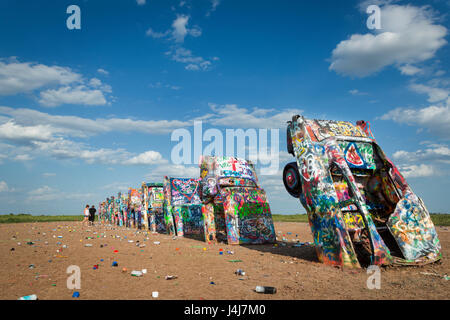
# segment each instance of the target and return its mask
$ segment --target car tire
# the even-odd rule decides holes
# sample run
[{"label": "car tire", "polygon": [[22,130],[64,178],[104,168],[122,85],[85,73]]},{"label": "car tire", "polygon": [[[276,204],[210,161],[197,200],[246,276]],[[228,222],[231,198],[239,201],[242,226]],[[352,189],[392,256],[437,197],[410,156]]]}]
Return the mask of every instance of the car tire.
[{"label": "car tire", "polygon": [[284,168],[283,173],[283,182],[286,189],[288,193],[292,196],[296,198],[299,198],[302,191],[301,180],[298,169],[297,163],[296,162],[292,162],[287,164]]}]

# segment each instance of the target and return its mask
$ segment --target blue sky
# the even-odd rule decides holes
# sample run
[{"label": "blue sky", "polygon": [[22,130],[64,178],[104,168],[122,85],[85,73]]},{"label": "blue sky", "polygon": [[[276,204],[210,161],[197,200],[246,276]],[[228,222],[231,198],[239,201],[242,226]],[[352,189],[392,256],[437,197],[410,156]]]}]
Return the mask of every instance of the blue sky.
[{"label": "blue sky", "polygon": [[[193,121],[202,119],[204,129],[215,128],[224,133],[226,129],[279,129],[280,166],[277,173],[259,176],[262,186],[266,189],[273,213],[304,213],[300,203],[289,196],[282,185],[281,174],[284,164],[295,159],[286,153],[285,122],[298,112],[312,118],[356,121],[362,119],[371,122],[373,132],[382,148],[406,176],[408,182],[432,212],[448,212],[446,199],[450,185],[449,180],[450,93],[448,29],[450,1],[244,1],[222,0],[172,1],[167,0],[75,1],[15,1],[0,2],[0,213],[65,214],[80,214],[85,204],[97,204],[107,197],[140,185],[142,181],[162,181],[163,175],[194,177],[200,175],[196,165],[174,164],[170,152],[177,143],[170,140],[172,131],[183,127],[193,133]],[[381,30],[368,29],[366,8],[373,3],[380,8]],[[78,5],[81,11],[81,29],[69,30],[66,25],[69,5]]]}]

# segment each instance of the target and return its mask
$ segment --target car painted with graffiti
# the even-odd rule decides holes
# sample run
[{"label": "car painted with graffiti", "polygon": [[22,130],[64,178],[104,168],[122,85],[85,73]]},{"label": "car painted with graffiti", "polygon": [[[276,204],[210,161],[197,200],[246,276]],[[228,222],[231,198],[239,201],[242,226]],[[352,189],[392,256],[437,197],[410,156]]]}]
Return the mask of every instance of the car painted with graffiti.
[{"label": "car painted with graffiti", "polygon": [[283,172],[283,181],[287,191],[293,196],[298,198],[307,212],[317,254],[319,260],[325,264],[355,267],[364,267],[369,265],[412,264],[416,265],[434,262],[441,258],[441,246],[434,225],[422,200],[414,193],[397,168],[381,149],[374,137],[368,122],[358,121],[355,125],[346,121],[314,120],[296,114],[287,124],[287,151],[296,158],[296,162],[287,164]]},{"label": "car painted with graffiti", "polygon": [[164,197],[163,187],[163,183],[153,182],[148,183],[143,183],[142,188],[143,193],[144,197],[143,201],[145,209],[147,213],[148,229],[153,232],[165,233],[167,232],[166,225],[164,217],[163,209]]},{"label": "car painted with graffiti", "polygon": [[203,238],[204,230],[203,232],[202,204],[199,193],[200,190],[199,185],[200,179],[188,178],[177,178],[165,176],[163,189],[164,197],[163,208],[167,231],[169,234],[179,236],[188,236],[201,235]]},{"label": "car painted with graffiti", "polygon": [[274,243],[276,238],[270,207],[264,190],[260,187],[253,163],[250,161],[233,157],[203,156],[199,162],[202,190],[201,194],[203,203],[203,218],[205,222],[205,238],[207,242],[226,241],[230,244],[251,244]]}]

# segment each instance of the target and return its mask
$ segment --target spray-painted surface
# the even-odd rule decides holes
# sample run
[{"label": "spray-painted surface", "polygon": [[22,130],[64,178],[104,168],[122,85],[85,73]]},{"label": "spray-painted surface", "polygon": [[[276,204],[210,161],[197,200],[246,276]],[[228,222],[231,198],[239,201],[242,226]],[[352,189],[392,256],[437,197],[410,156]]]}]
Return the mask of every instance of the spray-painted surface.
[{"label": "spray-painted surface", "polygon": [[148,213],[148,225],[150,230],[154,232],[166,233],[167,231],[165,222],[164,218],[163,207],[164,198],[163,187],[163,183],[155,183],[147,183],[143,189],[145,192],[145,207]]},{"label": "spray-painted surface", "polygon": [[217,241],[218,234],[225,233],[229,244],[250,244],[273,243],[276,239],[270,208],[264,190],[259,187],[256,173],[252,162],[232,157],[223,157],[203,156],[200,162],[200,168],[202,183],[202,198],[204,205],[203,212],[205,224],[205,240],[210,241]]},{"label": "spray-painted surface", "polygon": [[327,264],[357,267],[370,264],[385,265],[398,261],[420,263],[440,259],[440,245],[435,230],[425,206],[413,193],[395,166],[385,155],[374,139],[368,123],[359,120],[356,126],[348,122],[340,121],[310,120],[296,115],[288,125],[287,138],[288,151],[296,157],[296,168],[291,164],[287,165],[283,178],[287,189],[290,193],[299,197],[307,212],[319,260]]},{"label": "spray-painted surface", "polygon": [[164,180],[164,215],[166,219],[166,225],[169,233],[181,236],[199,234],[204,234],[204,225],[202,213],[202,205],[199,194],[200,188],[200,179],[178,178],[174,178],[166,176]]}]

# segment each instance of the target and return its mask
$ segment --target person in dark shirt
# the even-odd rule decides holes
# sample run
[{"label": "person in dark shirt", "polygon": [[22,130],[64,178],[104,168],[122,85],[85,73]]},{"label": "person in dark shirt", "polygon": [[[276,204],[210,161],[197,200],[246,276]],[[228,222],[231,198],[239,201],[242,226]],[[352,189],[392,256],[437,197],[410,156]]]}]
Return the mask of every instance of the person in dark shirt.
[{"label": "person in dark shirt", "polygon": [[95,216],[96,210],[93,204],[90,209],[89,207],[89,225],[94,225]]}]

